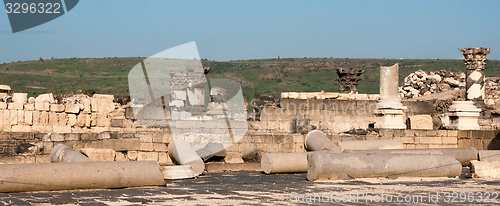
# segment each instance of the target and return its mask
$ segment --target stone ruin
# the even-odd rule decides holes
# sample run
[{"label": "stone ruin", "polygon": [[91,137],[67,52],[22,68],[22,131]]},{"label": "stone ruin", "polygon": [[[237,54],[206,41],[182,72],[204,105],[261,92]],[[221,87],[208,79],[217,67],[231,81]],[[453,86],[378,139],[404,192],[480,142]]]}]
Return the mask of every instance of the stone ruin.
[{"label": "stone ruin", "polygon": [[[232,145],[222,149],[226,153],[216,160],[211,157],[204,157],[201,151],[213,149],[211,145],[207,147],[197,147],[173,139],[173,131],[185,135],[186,140],[195,139],[206,141],[197,134],[214,134],[222,139],[227,132],[237,134],[232,120],[242,118],[225,115],[225,110],[209,110],[213,108],[225,108],[231,88],[220,86],[215,82],[207,82],[212,89],[206,95],[205,84],[200,75],[193,78],[185,72],[171,72],[171,90],[169,94],[155,94],[151,92],[150,96],[163,97],[160,105],[163,110],[154,117],[171,117],[169,124],[162,127],[142,124],[133,111],[134,101],[124,105],[115,102],[112,95],[80,95],[68,96],[57,102],[52,94],[44,94],[37,97],[29,97],[24,93],[14,93],[3,90],[5,94],[0,104],[0,161],[7,163],[44,163],[53,162],[48,154],[61,148],[60,143],[73,150],[72,154],[84,153],[86,162],[105,160],[112,161],[155,161],[161,164],[163,178],[173,178],[182,173],[185,178],[198,175],[204,171],[263,170],[267,173],[306,172],[309,180],[334,178],[389,177],[408,176],[412,177],[459,176],[463,169],[470,169],[479,177],[500,177],[500,172],[486,172],[500,170],[499,152],[490,150],[500,149],[500,132],[496,130],[495,122],[500,123],[500,116],[492,116],[489,125],[481,122],[480,114],[488,107],[477,107],[475,103],[493,98],[496,94],[482,94],[481,90],[486,89],[480,75],[487,49],[464,49],[467,65],[472,65],[466,75],[441,71],[430,73],[418,71],[406,78],[402,88],[398,89],[398,65],[380,67],[380,94],[359,94],[354,89],[362,73],[358,69],[342,79],[356,82],[345,85],[342,92],[314,92],[310,93],[290,92],[282,93],[279,102],[268,96],[261,96],[259,103],[260,117],[243,122],[249,129],[239,141],[231,137]],[[467,101],[453,101],[446,113],[449,121],[442,119],[444,127],[436,127],[432,103],[414,99],[464,88],[463,81],[470,82],[470,86],[465,85]],[[115,167],[109,163],[84,163],[88,169]],[[10,166],[4,171],[14,171],[19,168]],[[498,81],[486,81],[493,88]],[[135,164],[120,163],[131,169]],[[339,162],[342,167],[333,164],[332,160]],[[34,181],[27,177],[21,181]],[[143,165],[156,168],[155,164]],[[42,170],[54,169],[50,166]],[[305,151],[324,151],[319,153]]]},{"label": "stone ruin", "polygon": [[342,93],[357,93],[358,91],[358,86],[359,82],[361,79],[364,72],[365,71],[359,68],[337,68],[336,70],[339,77],[337,79],[339,83],[339,92]]}]

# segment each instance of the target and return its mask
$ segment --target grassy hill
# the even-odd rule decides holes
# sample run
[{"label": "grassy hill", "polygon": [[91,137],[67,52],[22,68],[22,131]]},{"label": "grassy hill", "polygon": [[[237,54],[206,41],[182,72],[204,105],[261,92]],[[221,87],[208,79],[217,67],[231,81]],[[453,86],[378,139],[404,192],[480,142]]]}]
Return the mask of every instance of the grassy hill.
[{"label": "grassy hill", "polygon": [[[465,71],[465,66],[462,60],[434,59],[367,59],[311,58],[282,58],[278,59],[265,59],[230,61],[218,61],[202,60],[203,67],[210,67],[209,78],[218,79],[222,78],[236,80],[242,85],[246,98],[251,99],[255,93],[264,94],[271,94],[279,97],[281,92],[298,91],[302,92],[333,91],[338,91],[336,68],[343,67],[360,68],[365,70],[365,74],[359,85],[359,93],[379,93],[379,66],[389,66],[399,62],[400,68],[400,81],[409,74],[420,69],[427,71],[440,70]],[[145,58],[135,57],[131,58],[78,58],[45,60],[48,68],[54,70],[56,86],[59,93],[76,91],[81,88],[76,71],[77,71],[85,89],[95,89],[105,94],[128,95],[128,86],[127,77],[129,70]],[[31,97],[43,93],[52,92],[52,82],[51,78],[40,61],[25,61],[6,64],[8,68],[4,77],[2,67],[3,84],[9,85],[17,92],[27,92]],[[485,71],[487,76],[500,76],[500,60],[492,60],[487,62]]]}]

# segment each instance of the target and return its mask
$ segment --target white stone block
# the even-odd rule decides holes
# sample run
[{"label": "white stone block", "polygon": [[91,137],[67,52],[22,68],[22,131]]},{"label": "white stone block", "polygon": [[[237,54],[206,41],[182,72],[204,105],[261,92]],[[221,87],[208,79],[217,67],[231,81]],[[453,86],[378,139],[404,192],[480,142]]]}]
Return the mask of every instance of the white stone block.
[{"label": "white stone block", "polygon": [[476,177],[481,178],[491,178],[495,179],[500,178],[500,164],[490,162],[473,160],[471,162],[471,172],[473,172]]},{"label": "white stone block", "polygon": [[409,116],[410,122],[410,129],[428,129],[432,130],[433,128],[433,124],[432,117],[429,115],[412,115],[414,116]]},{"label": "white stone block", "polygon": [[78,114],[80,111],[80,106],[76,104],[65,104],[65,112],[67,113],[74,114]]},{"label": "white stone block", "polygon": [[28,100],[28,94],[26,93],[14,93],[12,97],[13,102],[15,103],[22,104],[26,104]]}]

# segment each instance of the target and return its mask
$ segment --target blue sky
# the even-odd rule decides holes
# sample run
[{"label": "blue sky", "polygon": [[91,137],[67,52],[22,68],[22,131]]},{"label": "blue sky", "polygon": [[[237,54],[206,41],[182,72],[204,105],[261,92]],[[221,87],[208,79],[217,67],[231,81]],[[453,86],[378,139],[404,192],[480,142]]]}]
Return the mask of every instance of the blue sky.
[{"label": "blue sky", "polygon": [[216,60],[229,60],[286,57],[384,58],[458,59],[463,57],[457,47],[490,47],[492,52],[487,59],[500,59],[500,1],[408,1],[370,0],[364,1],[278,0],[226,1],[114,0],[81,0],[73,10],[52,21],[34,28],[16,33],[12,33],[6,12],[0,12],[0,63],[45,58],[98,57],[126,57],[149,56],[169,48],[192,41],[196,41],[201,58]]}]

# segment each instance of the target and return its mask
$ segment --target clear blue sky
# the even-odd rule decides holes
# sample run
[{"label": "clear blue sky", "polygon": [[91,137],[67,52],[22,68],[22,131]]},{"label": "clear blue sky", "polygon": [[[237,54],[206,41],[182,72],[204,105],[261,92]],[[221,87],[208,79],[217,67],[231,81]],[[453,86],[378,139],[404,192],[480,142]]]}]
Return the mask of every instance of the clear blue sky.
[{"label": "clear blue sky", "polygon": [[363,1],[349,0],[341,1],[327,0],[302,1],[290,0],[215,1],[128,0],[82,0],[73,10],[50,22],[31,29],[13,34],[5,11],[0,12],[0,63],[23,60],[32,60],[40,58],[105,57],[126,57],[149,56],[166,49],[196,40],[201,57],[213,60],[229,60],[286,57],[388,58],[411,58],[452,59],[463,58],[457,47],[490,47],[492,52],[487,59],[500,59],[500,1],[443,1],[427,0],[423,1],[369,0]]}]

